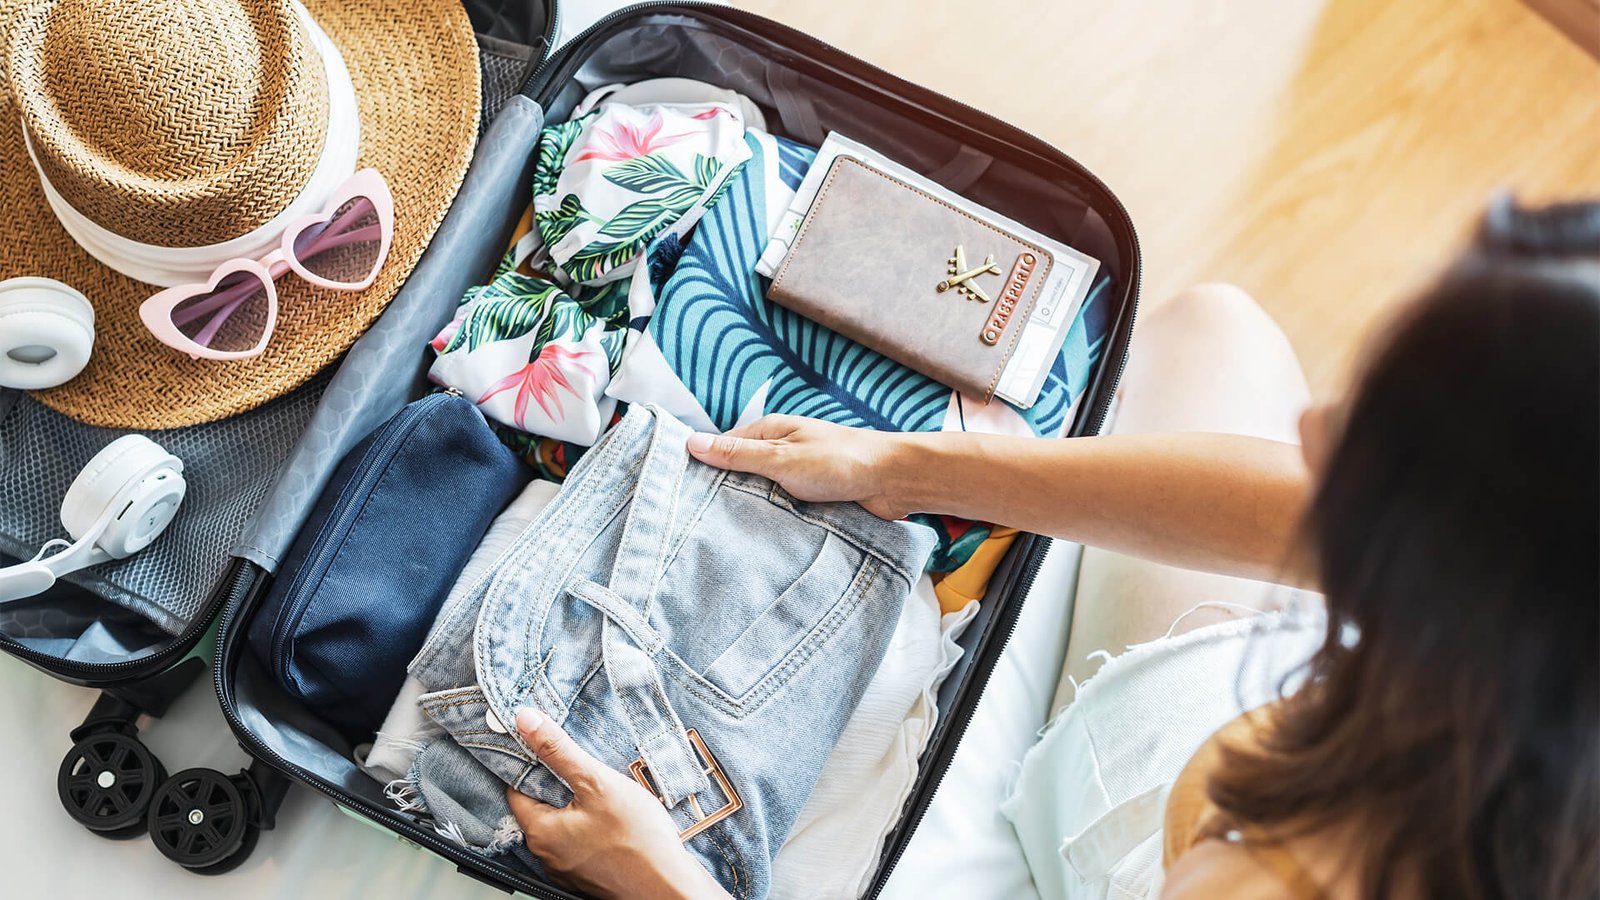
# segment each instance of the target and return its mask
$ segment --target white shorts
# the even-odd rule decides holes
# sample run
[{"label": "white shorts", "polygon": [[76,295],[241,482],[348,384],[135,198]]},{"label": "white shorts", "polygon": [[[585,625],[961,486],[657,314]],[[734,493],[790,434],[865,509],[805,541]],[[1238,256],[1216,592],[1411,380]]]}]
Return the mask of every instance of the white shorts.
[{"label": "white shorts", "polygon": [[1144,900],[1158,895],[1162,881],[1162,827],[1169,788],[1195,752],[1220,728],[1246,711],[1273,701],[1299,685],[1304,665],[1326,637],[1326,615],[1320,601],[1297,598],[1286,610],[1250,616],[1138,645],[1105,663],[1043,732],[1041,740],[1030,750],[1001,813],[1014,825],[1041,897],[1077,900]]}]

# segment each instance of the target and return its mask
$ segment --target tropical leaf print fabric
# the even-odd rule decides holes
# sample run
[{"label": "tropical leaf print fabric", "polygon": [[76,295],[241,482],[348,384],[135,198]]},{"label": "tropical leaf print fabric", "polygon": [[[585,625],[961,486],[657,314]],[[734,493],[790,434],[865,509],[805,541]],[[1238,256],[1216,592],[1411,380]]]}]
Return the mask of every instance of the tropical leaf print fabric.
[{"label": "tropical leaf print fabric", "polygon": [[626,310],[610,287],[564,290],[548,280],[518,272],[510,253],[491,283],[471,290],[452,321],[431,343],[438,356],[428,373],[433,381],[457,391],[478,405],[489,420],[519,431],[587,444],[594,442],[609,424],[616,402],[603,394],[621,360],[626,334]]},{"label": "tropical leaf print fabric", "polygon": [[749,156],[739,104],[721,103],[630,105],[606,102],[570,121],[543,129],[535,162],[532,204],[518,235],[489,282],[466,293],[453,321],[432,341],[437,357],[429,377],[475,402],[491,421],[513,431],[586,446],[595,442],[611,421],[618,403],[604,393],[620,364],[627,336],[629,273],[645,246],[675,238],[689,228]]},{"label": "tropical leaf print fabric", "polygon": [[597,109],[571,121],[544,129],[534,175],[534,221],[553,265],[569,283],[596,285],[627,277],[644,249],[663,234],[687,232],[748,155],[743,118],[737,106],[723,103],[638,105],[602,103]]}]

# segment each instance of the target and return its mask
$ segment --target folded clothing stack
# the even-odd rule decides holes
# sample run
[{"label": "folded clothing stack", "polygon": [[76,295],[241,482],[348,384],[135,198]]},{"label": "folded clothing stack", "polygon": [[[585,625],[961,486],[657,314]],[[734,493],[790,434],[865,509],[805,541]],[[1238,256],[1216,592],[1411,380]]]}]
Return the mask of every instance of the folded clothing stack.
[{"label": "folded clothing stack", "polygon": [[[957,613],[941,614],[931,578],[923,573],[903,605],[885,656],[850,718],[787,838],[772,863],[771,898],[859,897],[915,783],[919,759],[937,723],[937,692],[963,653],[956,641],[977,610],[976,603]],[[428,688],[414,676],[408,677],[362,763],[368,774],[389,785],[390,795],[401,807],[415,811],[423,807],[415,786],[421,772],[413,773],[422,750],[446,732],[423,712],[421,701]],[[461,605],[471,603],[483,577],[553,501],[559,489],[552,481],[534,480],[494,522],[453,586],[438,620],[444,622],[461,613]],[[516,829],[502,821],[474,833],[471,819],[465,827],[439,823],[446,834],[474,846],[512,849]],[[429,640],[443,638],[436,627]]]},{"label": "folded clothing stack", "polygon": [[[890,647],[933,536],[919,525],[881,520],[854,504],[804,504],[763,478],[713,469],[688,458],[687,427],[651,406],[636,406],[578,466],[556,497],[469,587],[453,593],[410,672],[426,691],[417,701],[432,724],[396,793],[411,809],[431,815],[441,831],[486,854],[509,854],[539,871],[518,838],[505,798],[505,784],[560,807],[571,795],[505,725],[522,707],[534,707],[558,722],[591,754],[619,771],[638,770],[685,830],[705,828],[685,844],[728,889],[742,896],[764,896],[775,858]],[[706,616],[707,597],[716,597],[716,616]],[[716,590],[737,581],[742,590]]]}]

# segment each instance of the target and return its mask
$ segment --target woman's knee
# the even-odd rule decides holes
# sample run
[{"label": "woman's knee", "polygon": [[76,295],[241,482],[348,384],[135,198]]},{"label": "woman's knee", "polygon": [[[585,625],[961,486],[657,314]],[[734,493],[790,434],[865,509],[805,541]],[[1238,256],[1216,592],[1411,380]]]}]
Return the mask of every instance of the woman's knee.
[{"label": "woman's knee", "polygon": [[1303,372],[1287,336],[1247,292],[1228,284],[1202,284],[1184,291],[1150,312],[1135,328],[1129,367],[1120,390],[1123,402],[1115,429],[1119,432],[1208,431],[1241,434],[1295,441],[1298,416],[1310,399]]},{"label": "woman's knee", "polygon": [[1232,336],[1269,330],[1281,336],[1281,330],[1260,305],[1244,290],[1232,284],[1215,282],[1199,284],[1182,291],[1154,309],[1141,324],[1146,336],[1152,332],[1169,333],[1187,341],[1199,336]]},{"label": "woman's knee", "polygon": [[1285,332],[1247,292],[1229,283],[1203,283],[1180,292],[1140,321],[1135,336],[1134,351],[1167,360],[1169,365],[1208,371],[1228,370],[1247,378],[1264,377],[1288,378],[1292,382],[1304,385],[1299,361]]}]

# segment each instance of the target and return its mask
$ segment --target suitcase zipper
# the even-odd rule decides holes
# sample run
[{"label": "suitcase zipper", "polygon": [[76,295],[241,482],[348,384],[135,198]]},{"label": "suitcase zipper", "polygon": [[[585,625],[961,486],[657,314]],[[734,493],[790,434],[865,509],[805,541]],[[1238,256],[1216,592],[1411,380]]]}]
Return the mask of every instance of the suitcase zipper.
[{"label": "suitcase zipper", "polygon": [[433,394],[407,406],[390,421],[359,463],[355,477],[343,488],[326,525],[316,539],[316,553],[310,566],[302,567],[289,587],[284,605],[272,630],[272,666],[284,684],[296,684],[289,670],[289,644],[304,615],[315,590],[320,584],[376,482],[380,480],[400,447],[415,430],[422,419],[442,402],[450,398],[451,394]]},{"label": "suitcase zipper", "polygon": [[220,609],[238,602],[243,597],[235,588],[236,577],[244,562],[234,559],[224,569],[218,584],[211,592],[212,598],[191,621],[190,625],[171,642],[154,652],[134,659],[111,663],[89,663],[67,660],[29,648],[7,635],[0,634],[0,649],[53,676],[74,684],[97,689],[113,689],[118,686],[133,683],[163,671],[193,651],[212,623]]}]

